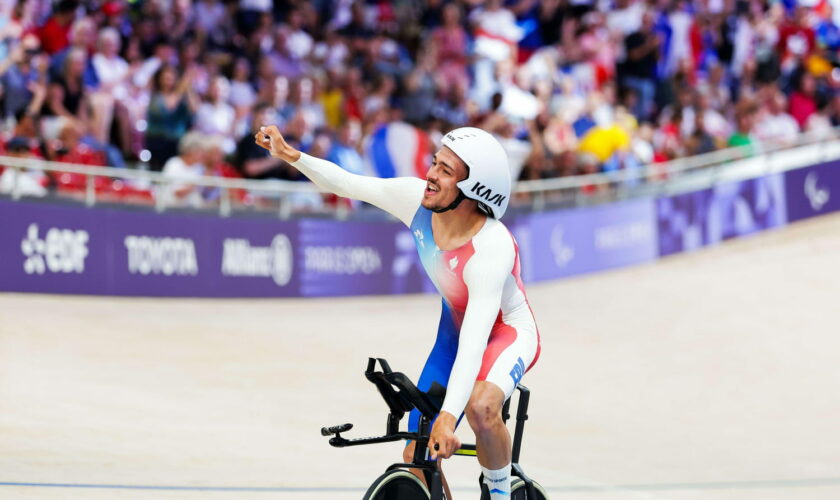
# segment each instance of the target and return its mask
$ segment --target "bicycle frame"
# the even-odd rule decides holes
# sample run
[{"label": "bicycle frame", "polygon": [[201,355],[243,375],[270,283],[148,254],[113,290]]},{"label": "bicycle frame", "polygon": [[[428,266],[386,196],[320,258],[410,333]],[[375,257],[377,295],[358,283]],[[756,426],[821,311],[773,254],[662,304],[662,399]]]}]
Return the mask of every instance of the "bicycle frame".
[{"label": "bicycle frame", "polygon": [[[369,358],[365,375],[377,388],[390,410],[386,426],[386,433],[381,436],[350,439],[342,437],[341,433],[352,429],[352,423],[321,429],[322,436],[334,436],[328,441],[331,446],[340,448],[345,447],[408,440],[416,441],[411,463],[394,463],[386,469],[414,468],[422,470],[426,478],[432,500],[442,500],[442,483],[437,461],[431,460],[427,447],[432,422],[440,410],[442,398],[436,402],[437,395],[421,391],[401,372],[393,372],[387,362],[381,358]],[[520,394],[517,407],[515,428],[512,445],[512,475],[520,478],[525,482],[529,498],[536,498],[533,482],[524,472],[519,464],[520,453],[530,395],[529,389],[521,384],[516,387]],[[399,431],[399,424],[405,414],[415,408],[421,412],[418,432]],[[472,444],[464,444],[454,454],[462,456],[476,456],[476,446]],[[510,417],[510,398],[504,404],[502,410],[503,421],[507,422]],[[375,371],[377,360],[383,371]]]}]

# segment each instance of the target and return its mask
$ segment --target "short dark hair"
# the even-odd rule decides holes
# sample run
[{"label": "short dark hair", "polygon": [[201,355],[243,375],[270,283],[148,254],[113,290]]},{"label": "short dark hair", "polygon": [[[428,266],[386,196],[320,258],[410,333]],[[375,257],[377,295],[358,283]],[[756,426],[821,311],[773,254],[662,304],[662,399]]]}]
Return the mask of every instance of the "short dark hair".
[{"label": "short dark hair", "polygon": [[8,141],[6,145],[6,150],[9,152],[21,152],[30,151],[31,148],[29,140],[25,137],[15,136]]},{"label": "short dark hair", "polygon": [[73,12],[78,8],[79,4],[78,0],[62,0],[58,2],[55,8],[55,13],[69,13]]}]

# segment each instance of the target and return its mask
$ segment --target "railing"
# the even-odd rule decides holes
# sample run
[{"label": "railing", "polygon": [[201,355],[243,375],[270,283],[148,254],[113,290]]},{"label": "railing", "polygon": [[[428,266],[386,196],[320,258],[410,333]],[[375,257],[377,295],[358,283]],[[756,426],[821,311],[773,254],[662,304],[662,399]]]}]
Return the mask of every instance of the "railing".
[{"label": "railing", "polygon": [[[616,171],[550,179],[518,182],[514,192],[531,194],[531,209],[540,210],[551,202],[562,205],[584,205],[639,196],[661,196],[708,188],[723,182],[730,182],[803,167],[840,158],[840,126],[829,133],[823,132],[801,134],[794,144],[777,144],[757,143],[753,145],[729,148],[634,169],[624,169]],[[587,188],[596,194],[586,194]]]},{"label": "railing", "polygon": [[[516,184],[512,205],[538,211],[550,206],[571,206],[592,204],[632,197],[664,195],[711,187],[717,184],[793,169],[840,158],[840,127],[830,133],[802,134],[795,143],[780,145],[760,144],[720,150],[705,154],[632,169],[542,180],[523,181]],[[19,199],[21,195],[19,181],[21,169],[85,175],[84,203],[88,206],[97,204],[96,176],[128,180],[155,193],[172,184],[179,184],[220,189],[218,209],[222,216],[230,216],[234,203],[230,192],[236,190],[246,190],[258,195],[278,198],[277,213],[280,218],[289,218],[294,211],[293,198],[294,193],[316,193],[320,190],[312,183],[278,180],[248,180],[206,176],[194,179],[182,179],[144,170],[93,166],[0,156],[0,165],[16,171],[11,192],[12,199]],[[157,211],[169,209],[165,196],[155,195],[154,202]],[[337,203],[333,213],[336,217],[345,218],[349,211],[345,204]]]}]

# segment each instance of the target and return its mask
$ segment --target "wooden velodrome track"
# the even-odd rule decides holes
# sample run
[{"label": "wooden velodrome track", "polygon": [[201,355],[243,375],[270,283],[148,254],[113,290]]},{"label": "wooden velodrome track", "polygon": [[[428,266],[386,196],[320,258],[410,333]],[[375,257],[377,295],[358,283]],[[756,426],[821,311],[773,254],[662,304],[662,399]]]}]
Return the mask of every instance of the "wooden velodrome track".
[{"label": "wooden velodrome track", "polygon": [[[318,428],[348,421],[357,424],[350,436],[371,435],[385,430],[385,406],[362,374],[367,355],[385,356],[395,368],[416,377],[433,341],[439,305],[436,296],[414,296],[311,300],[166,300],[0,294],[0,498],[185,499],[210,498],[357,499],[371,480],[400,455],[400,443],[339,450],[330,448]],[[748,239],[630,269],[528,287],[543,337],[543,358],[523,381],[534,391],[522,462],[555,499],[840,499],[840,216],[829,216]],[[477,498],[475,460],[455,457],[446,466],[458,498]]]}]

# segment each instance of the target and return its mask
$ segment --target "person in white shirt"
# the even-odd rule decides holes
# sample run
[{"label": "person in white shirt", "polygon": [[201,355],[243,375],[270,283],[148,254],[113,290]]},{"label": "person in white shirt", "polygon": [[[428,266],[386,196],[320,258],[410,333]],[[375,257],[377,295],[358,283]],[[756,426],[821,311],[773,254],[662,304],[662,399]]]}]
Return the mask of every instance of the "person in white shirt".
[{"label": "person in white shirt", "polygon": [[780,144],[791,144],[795,142],[798,137],[800,131],[799,126],[795,119],[789,114],[784,111],[787,109],[787,100],[783,93],[777,89],[771,91],[768,98],[763,100],[764,108],[761,110],[754,129],[755,134],[758,139],[771,145]]},{"label": "person in white shirt", "polygon": [[[205,174],[205,167],[203,163],[206,146],[207,136],[194,131],[184,135],[179,144],[179,154],[171,158],[165,163],[162,172],[165,177],[182,181],[196,180]],[[162,186],[157,191],[156,196],[161,196],[166,205],[186,206],[197,208],[203,206],[203,199],[201,187],[185,182],[173,182]]]},{"label": "person in white shirt", "polygon": [[115,28],[103,28],[99,33],[97,44],[97,51],[91,59],[99,81],[99,88],[104,91],[112,93],[115,99],[120,100],[128,94],[125,85],[125,81],[129,74],[129,65],[119,54],[121,46],[120,36]]},{"label": "person in white shirt", "polygon": [[226,154],[230,154],[236,149],[235,134],[236,119],[234,109],[227,101],[230,90],[230,85],[226,77],[217,76],[212,81],[208,89],[206,100],[198,108],[195,120],[195,129],[209,135],[217,134],[223,137],[222,147]]},{"label": "person in white shirt", "polygon": [[90,93],[91,103],[95,110],[93,128],[94,135],[100,142],[109,143],[111,127],[115,114],[118,118],[124,150],[128,151],[129,133],[126,109],[118,109],[121,101],[129,96],[127,81],[130,72],[128,64],[119,54],[121,43],[119,32],[114,28],[106,27],[99,32],[97,43],[97,51],[92,57],[92,64],[99,81],[99,86],[96,91]]},{"label": "person in white shirt", "polygon": [[310,34],[303,30],[303,18],[301,12],[296,9],[289,13],[287,20],[289,31],[286,41],[289,52],[295,57],[299,59],[306,59],[310,54],[314,45],[314,40]]}]

